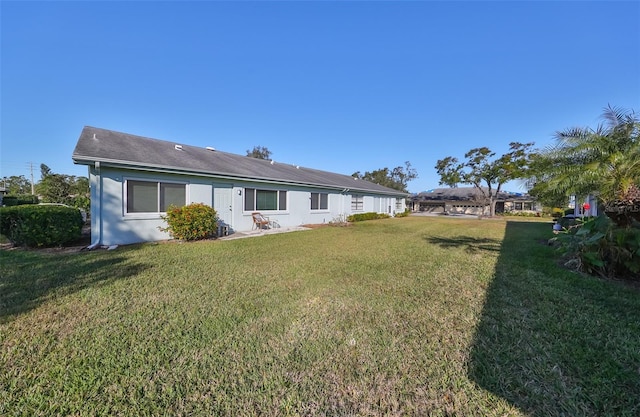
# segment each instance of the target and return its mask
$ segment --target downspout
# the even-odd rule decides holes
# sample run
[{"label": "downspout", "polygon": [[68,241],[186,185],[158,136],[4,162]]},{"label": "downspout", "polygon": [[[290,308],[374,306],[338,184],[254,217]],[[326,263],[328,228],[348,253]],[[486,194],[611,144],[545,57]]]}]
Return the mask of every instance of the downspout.
[{"label": "downspout", "polygon": [[[92,243],[87,248],[88,250],[92,250],[99,246],[102,240],[102,232],[103,228],[102,221],[102,180],[100,166],[100,161],[95,162],[93,178],[95,179],[95,194],[91,201],[91,221]],[[93,233],[95,229],[97,233]],[[91,167],[88,168],[91,172]],[[90,177],[92,176],[90,172]]]},{"label": "downspout", "polygon": [[343,197],[342,198],[342,211],[341,215],[345,215],[345,221],[347,216],[346,209],[346,204],[347,206],[346,198],[347,194],[350,190],[349,188],[345,188],[342,192]]}]

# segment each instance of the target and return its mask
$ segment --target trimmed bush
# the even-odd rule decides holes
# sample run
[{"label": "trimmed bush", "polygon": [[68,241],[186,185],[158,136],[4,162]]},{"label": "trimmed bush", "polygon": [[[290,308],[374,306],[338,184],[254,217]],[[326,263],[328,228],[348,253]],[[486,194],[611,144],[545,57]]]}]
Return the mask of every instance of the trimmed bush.
[{"label": "trimmed bush", "polygon": [[547,216],[543,213],[530,211],[508,211],[503,213],[497,214],[500,215],[504,216],[523,217],[536,217]]},{"label": "trimmed bush", "polygon": [[407,208],[402,212],[397,212],[395,215],[395,217],[405,217],[409,216],[409,215],[411,211],[409,208]]},{"label": "trimmed bush", "polygon": [[7,207],[14,206],[34,204],[38,204],[39,200],[37,196],[28,194],[22,194],[18,195],[14,195],[4,196],[2,200],[2,204]]},{"label": "trimmed bush", "polygon": [[91,207],[90,208],[91,203],[90,198],[85,196],[79,195],[70,199],[70,205],[77,208],[82,209],[89,214]]},{"label": "trimmed bush", "polygon": [[563,216],[565,211],[561,208],[545,208],[547,207],[543,208],[543,213],[546,215],[550,215],[555,218],[559,218]]},{"label": "trimmed bush", "polygon": [[159,227],[161,231],[168,232],[173,238],[187,241],[205,239],[215,236],[217,232],[217,212],[211,207],[201,203],[195,203],[187,206],[179,207],[171,206],[168,210],[166,215],[161,218],[166,221],[168,226],[165,228]]},{"label": "trimmed bush", "polygon": [[79,210],[71,207],[59,206],[22,205],[20,206],[4,207],[0,208],[0,233],[6,236],[9,241],[17,246],[39,247],[50,246],[60,246],[81,238],[83,220]]},{"label": "trimmed bush", "polygon": [[381,219],[385,219],[390,217],[388,214],[384,213],[366,212],[368,213],[351,214],[353,215],[348,216],[347,220],[350,222],[356,222],[361,221]]}]

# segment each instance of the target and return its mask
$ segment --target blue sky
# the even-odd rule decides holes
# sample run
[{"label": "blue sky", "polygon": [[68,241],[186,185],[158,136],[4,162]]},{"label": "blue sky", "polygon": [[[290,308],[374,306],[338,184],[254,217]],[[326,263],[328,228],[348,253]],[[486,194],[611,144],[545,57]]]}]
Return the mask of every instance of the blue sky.
[{"label": "blue sky", "polygon": [[0,176],[30,175],[29,164],[34,163],[36,182],[43,162],[58,174],[87,175],[86,167],[73,165],[71,156],[82,127],[88,125],[241,154],[258,145],[271,149],[274,160],[346,174],[398,166],[409,160],[420,176],[408,185],[413,193],[439,186],[434,163],[448,155],[462,157],[470,148],[487,146],[501,154],[511,141],[534,141],[539,148],[552,144],[555,131],[574,126],[596,126],[606,104],[640,110],[640,2],[292,2],[4,2],[0,2],[1,30],[1,121]]}]

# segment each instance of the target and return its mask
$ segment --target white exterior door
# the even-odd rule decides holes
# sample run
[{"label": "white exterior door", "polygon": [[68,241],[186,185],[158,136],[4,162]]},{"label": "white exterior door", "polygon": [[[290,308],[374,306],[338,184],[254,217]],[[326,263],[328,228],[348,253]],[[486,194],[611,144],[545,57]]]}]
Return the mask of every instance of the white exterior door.
[{"label": "white exterior door", "polygon": [[214,190],[213,195],[213,207],[216,211],[219,219],[222,224],[233,228],[232,219],[233,219],[232,210],[232,189],[230,185],[214,184],[213,186]]}]

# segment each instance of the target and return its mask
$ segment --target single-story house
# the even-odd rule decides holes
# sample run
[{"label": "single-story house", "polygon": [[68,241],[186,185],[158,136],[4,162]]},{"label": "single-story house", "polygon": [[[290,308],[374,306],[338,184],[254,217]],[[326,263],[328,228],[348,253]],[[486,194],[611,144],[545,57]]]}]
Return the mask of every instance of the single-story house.
[{"label": "single-story house", "polygon": [[[482,193],[476,187],[461,187],[459,188],[439,188],[419,193],[410,198],[411,206],[412,211],[429,212],[435,213],[480,215],[485,212],[488,213],[488,204],[484,199]],[[527,194],[522,193],[502,192],[502,191],[495,196],[496,205],[495,209],[496,213],[515,212],[529,212],[536,213],[542,211],[542,206]]]},{"label": "single-story house", "polygon": [[212,206],[217,212],[219,221],[230,232],[251,230],[253,226],[252,212],[262,212],[275,225],[282,227],[325,223],[354,213],[371,212],[394,214],[405,210],[407,194],[402,192],[349,176],[305,167],[222,152],[210,147],[200,147],[169,141],[160,140],[93,127],[84,127],[72,156],[74,163],[88,166],[91,194],[91,223],[92,245],[113,245],[169,239],[169,234],[158,229],[167,225],[161,218],[170,205],[182,206],[194,203],[202,203]]}]

